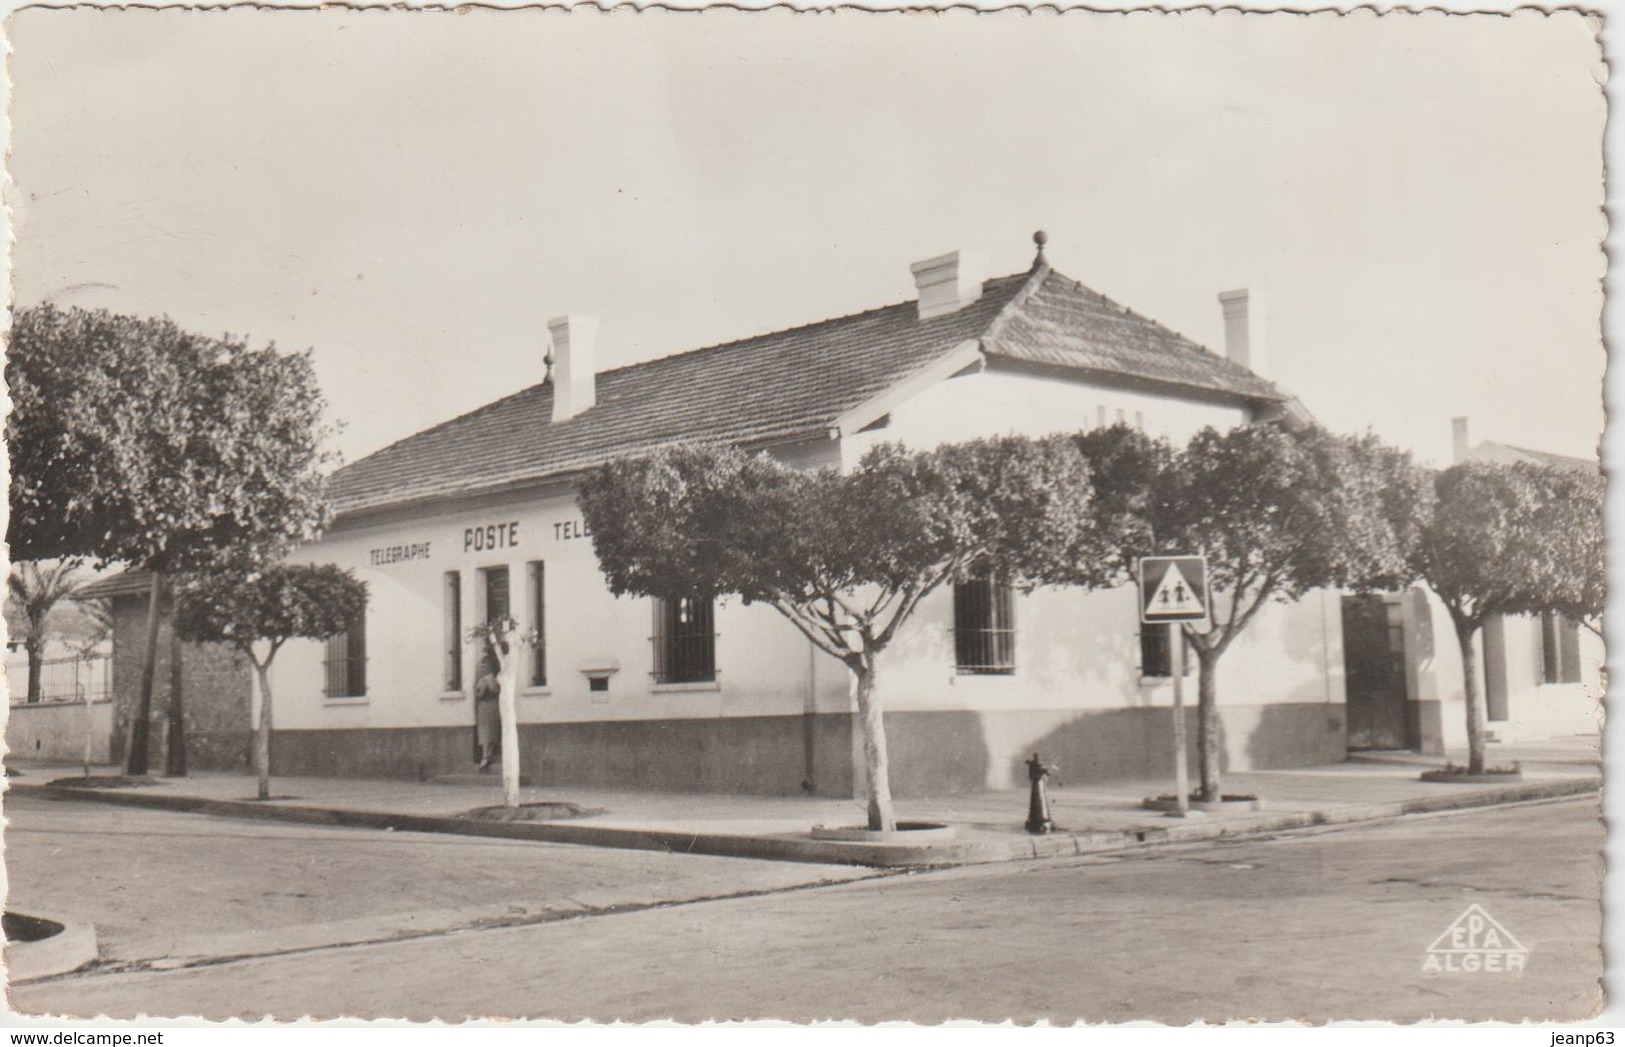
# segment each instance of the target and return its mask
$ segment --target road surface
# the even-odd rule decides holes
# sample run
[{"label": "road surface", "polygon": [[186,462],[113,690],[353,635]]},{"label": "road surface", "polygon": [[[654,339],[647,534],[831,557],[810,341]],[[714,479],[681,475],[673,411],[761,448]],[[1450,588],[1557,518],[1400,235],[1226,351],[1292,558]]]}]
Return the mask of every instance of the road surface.
[{"label": "road surface", "polygon": [[[812,875],[749,896],[597,913],[518,926],[483,926],[388,943],[311,948],[287,955],[200,964],[181,970],[114,970],[16,986],[11,1005],[23,1013],[440,1018],[491,1016],[695,1021],[711,1018],[1123,1021],[1380,1018],[1579,1019],[1599,1010],[1602,827],[1595,798],[1392,821],[1226,844],[1136,851],[1123,857],[1015,863],[805,887]],[[1521,972],[1423,971],[1429,951],[1475,903],[1523,950]],[[551,876],[582,862],[617,870],[625,896],[635,896],[639,862],[734,861],[515,844]],[[198,853],[192,876],[206,882],[246,876],[244,892],[265,886],[240,865],[210,868]],[[85,837],[53,844],[77,856],[117,851],[129,841]],[[141,880],[143,891],[183,898],[187,884],[170,876]],[[196,817],[121,811],[134,827],[152,820]],[[762,863],[742,862],[732,875],[759,878]],[[393,851],[393,861],[417,865],[416,846]],[[9,811],[26,831],[43,812]],[[24,834],[12,848],[41,845]],[[246,823],[215,823],[247,834]],[[458,840],[447,848],[490,846]]]}]

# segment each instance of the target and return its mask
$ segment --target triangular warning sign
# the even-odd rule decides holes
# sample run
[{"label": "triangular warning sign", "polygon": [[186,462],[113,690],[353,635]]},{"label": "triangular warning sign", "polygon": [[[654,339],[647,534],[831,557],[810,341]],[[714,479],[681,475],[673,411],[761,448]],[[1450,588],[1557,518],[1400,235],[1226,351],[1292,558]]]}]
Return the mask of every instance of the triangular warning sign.
[{"label": "triangular warning sign", "polygon": [[1147,613],[1155,615],[1202,614],[1204,609],[1196,590],[1192,587],[1176,563],[1170,563],[1160,582],[1151,596],[1146,608]]},{"label": "triangular warning sign", "polygon": [[1514,936],[1476,903],[1469,906],[1428,948],[1429,953],[1522,953],[1528,951]]}]

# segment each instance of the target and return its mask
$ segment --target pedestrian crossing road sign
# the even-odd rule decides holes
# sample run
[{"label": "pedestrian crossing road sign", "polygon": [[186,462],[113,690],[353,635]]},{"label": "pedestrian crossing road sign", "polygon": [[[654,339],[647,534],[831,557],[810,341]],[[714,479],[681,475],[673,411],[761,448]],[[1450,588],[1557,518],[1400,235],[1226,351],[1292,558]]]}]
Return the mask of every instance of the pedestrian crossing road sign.
[{"label": "pedestrian crossing road sign", "polygon": [[1139,560],[1139,574],[1141,602],[1141,620],[1145,623],[1195,621],[1205,620],[1208,616],[1207,569],[1205,557],[1193,555],[1146,557]]}]

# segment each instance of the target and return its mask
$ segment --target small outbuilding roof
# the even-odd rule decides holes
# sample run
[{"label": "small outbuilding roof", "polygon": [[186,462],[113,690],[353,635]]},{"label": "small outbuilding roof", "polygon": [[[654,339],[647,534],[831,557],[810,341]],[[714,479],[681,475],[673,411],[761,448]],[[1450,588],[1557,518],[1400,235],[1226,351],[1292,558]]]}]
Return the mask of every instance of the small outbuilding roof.
[{"label": "small outbuilding roof", "polygon": [[1468,455],[1470,459],[1509,463],[1520,462],[1569,470],[1582,473],[1598,474],[1602,471],[1598,460],[1565,455],[1490,441],[1482,441],[1471,449]]},{"label": "small outbuilding roof", "polygon": [[77,588],[69,595],[72,600],[103,599],[137,595],[149,596],[151,588],[151,575],[143,570],[126,570],[100,578]]},{"label": "small outbuilding roof", "polygon": [[973,344],[984,356],[1073,371],[1080,377],[1141,385],[1259,407],[1287,403],[1290,397],[1250,370],[1139,314],[1038,262],[1029,272],[987,280],[980,299],[946,315],[923,320],[911,301],[598,373],[595,406],[561,422],[552,422],[553,387],[549,380],[411,436],[342,468],[331,477],[328,492],[336,517],[561,478],[615,457],[682,441],[707,440],[753,447],[829,435],[845,416]]}]

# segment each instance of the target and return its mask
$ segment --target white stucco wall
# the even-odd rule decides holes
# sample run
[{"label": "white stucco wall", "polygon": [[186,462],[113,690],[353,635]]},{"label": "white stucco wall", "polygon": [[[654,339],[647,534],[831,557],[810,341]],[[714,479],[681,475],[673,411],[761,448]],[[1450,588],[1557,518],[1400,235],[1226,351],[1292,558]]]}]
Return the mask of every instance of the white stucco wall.
[{"label": "white stucco wall", "polygon": [[[528,601],[528,562],[545,563],[547,686],[520,691],[520,722],[564,722],[613,719],[688,718],[801,713],[812,700],[818,712],[846,710],[845,668],[826,658],[809,659],[809,644],[771,609],[742,606],[739,600],[720,601],[716,609],[718,679],[715,684],[657,685],[653,678],[653,608],[649,599],[610,596],[571,497],[562,495],[540,501],[342,531],[304,548],[297,558],[353,568],[369,586],[366,697],[329,699],[323,695],[325,644],[293,642],[279,655],[272,674],[280,729],[448,726],[472,722],[470,696],[476,670],[474,646],[464,644],[463,689],[443,692],[443,575],[454,570],[462,574],[462,620],[465,630],[484,618],[480,569],[507,565],[511,605],[523,632],[534,628]],[[516,544],[492,553],[465,548],[465,532],[476,527],[515,524]],[[371,549],[426,543],[431,547],[428,559],[374,566]],[[586,670],[614,666],[608,693],[589,692]]]},{"label": "white stucco wall", "polygon": [[[1475,642],[1479,692],[1487,697],[1488,673],[1501,673],[1506,687],[1506,717],[1486,720],[1487,727],[1500,742],[1513,743],[1600,732],[1603,694],[1602,674],[1605,652],[1602,640],[1584,628],[1580,629],[1581,682],[1547,685],[1543,678],[1540,620],[1536,617],[1510,617],[1500,620],[1501,643],[1487,646],[1482,628]],[[1410,700],[1440,702],[1443,745],[1449,751],[1464,750],[1467,744],[1464,676],[1457,638],[1447,609],[1431,591],[1418,585],[1407,594],[1407,687]],[[1499,646],[1501,654],[1498,667],[1487,664]]]},{"label": "white stucco wall", "polygon": [[1082,430],[1123,422],[1142,428],[1148,434],[1182,442],[1206,425],[1227,430],[1250,419],[1244,407],[1192,400],[1156,393],[1131,391],[1018,369],[995,360],[982,370],[961,375],[936,384],[891,411],[887,426],[843,439],[842,458],[850,466],[877,442],[896,441],[920,448],[980,437],[1010,434],[1035,436]]},{"label": "white stucco wall", "polygon": [[[278,728],[307,729],[463,726],[471,723],[475,652],[465,643],[462,690],[443,693],[443,576],[461,572],[463,628],[483,619],[482,568],[507,565],[513,611],[528,631],[527,563],[545,563],[548,686],[521,690],[518,715],[524,723],[691,719],[848,711],[852,705],[849,674],[770,609],[728,600],[717,604],[716,683],[662,686],[653,682],[652,607],[649,599],[610,597],[570,494],[563,492],[507,505],[434,512],[396,522],[346,527],[301,551],[299,559],[351,567],[369,584],[367,695],[329,700],[323,694],[323,643],[290,643],[274,670]],[[1007,786],[1011,759],[1045,735],[1090,713],[1171,706],[1171,683],[1140,678],[1136,595],[1132,586],[1105,593],[1052,588],[1016,598],[1016,673],[1007,677],[962,676],[954,670],[951,591],[942,590],[923,603],[882,659],[880,682],[887,708],[901,712],[966,711],[983,714],[990,786]],[[939,383],[893,409],[887,426],[838,441],[814,440],[776,453],[797,467],[852,463],[878,440],[899,440],[917,447],[1005,432],[1038,435],[1124,421],[1180,442],[1204,425],[1227,428],[1247,421],[1246,409],[1069,381],[996,366]],[[1270,706],[1325,705],[1324,730],[1335,734],[1343,727],[1343,657],[1336,593],[1316,593],[1297,605],[1269,607],[1238,640],[1220,664],[1218,685],[1232,770],[1255,766],[1253,745]],[[473,548],[468,535],[487,526],[513,539],[492,552]],[[378,563],[372,550],[428,545],[425,558]],[[584,669],[616,666],[607,693],[590,692]],[[1197,697],[1193,667],[1186,698],[1193,708]]]}]

